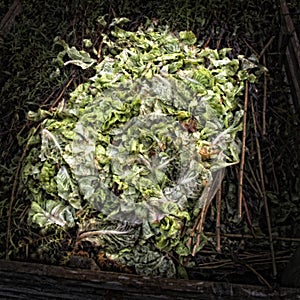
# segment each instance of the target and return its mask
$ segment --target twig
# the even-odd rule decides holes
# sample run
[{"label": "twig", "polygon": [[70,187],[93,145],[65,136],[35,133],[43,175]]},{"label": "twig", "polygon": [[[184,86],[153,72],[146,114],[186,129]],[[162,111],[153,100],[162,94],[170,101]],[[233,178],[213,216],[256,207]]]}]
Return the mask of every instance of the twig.
[{"label": "twig", "polygon": [[102,39],[98,48],[97,55],[97,59],[98,57],[97,61],[98,65],[100,63],[102,56],[101,55],[103,44],[103,39]]},{"label": "twig", "polygon": [[75,72],[74,71],[71,73],[71,77],[66,84],[60,93],[51,106],[50,109],[51,110],[55,107],[65,92],[66,90],[73,81],[75,77],[74,76]]},{"label": "twig", "polygon": [[256,194],[261,194],[257,188],[250,179],[248,175],[246,174],[248,173],[244,173],[244,177],[252,188]]},{"label": "twig", "polygon": [[54,89],[50,94],[42,103],[42,105],[44,105],[50,100],[48,99],[52,99],[50,98],[54,95],[55,91]]},{"label": "twig", "polygon": [[204,45],[201,47],[204,48],[208,47],[209,44],[212,36],[212,33],[211,33]]},{"label": "twig", "polygon": [[279,192],[279,187],[277,178],[274,166],[274,162],[270,148],[269,146],[268,148],[268,152],[272,167],[272,171],[274,180],[275,190],[278,195]]},{"label": "twig", "polygon": [[200,239],[202,232],[202,230],[205,218],[209,207],[211,203],[211,200],[209,203],[203,206],[201,211],[200,218],[195,230],[197,234],[196,238],[196,242],[193,248],[192,255],[193,256],[195,256],[198,248],[200,244]]},{"label": "twig", "polygon": [[245,263],[241,263],[241,265],[243,265],[253,272],[271,291],[272,287],[268,281],[260,274],[252,267],[249,264]]},{"label": "twig", "polygon": [[260,144],[258,138],[258,134],[256,121],[255,114],[254,106],[253,102],[251,102],[251,106],[253,119],[253,123],[255,135],[257,149],[259,168],[261,182],[261,186],[264,204],[266,217],[267,224],[269,237],[270,247],[272,259],[272,263],[273,275],[275,279],[277,275],[277,270],[275,258],[275,254],[273,241],[272,230],[269,211],[268,203],[266,193],[265,187],[264,178],[263,168],[261,155]]},{"label": "twig", "polygon": [[263,197],[263,193],[261,188],[259,184],[259,180],[257,179],[253,169],[248,159],[247,162],[252,178],[256,181],[255,182],[257,189],[258,192],[261,197]]},{"label": "twig", "polygon": [[243,38],[242,39],[244,42],[248,47],[256,56],[257,57],[259,57],[259,55],[257,51]]},{"label": "twig", "polygon": [[0,40],[9,32],[14,22],[16,17],[21,13],[22,9],[21,1],[19,0],[15,0],[11,6],[9,10],[3,18],[0,24]]},{"label": "twig", "polygon": [[243,202],[245,210],[247,221],[251,231],[252,234],[255,238],[255,232],[254,232],[252,223],[249,211],[247,202],[243,194]]},{"label": "twig", "polygon": [[[268,42],[264,47],[260,53],[259,56],[260,59],[264,54],[267,49],[273,41],[275,38],[275,36],[272,36]],[[265,67],[265,64],[264,65]]]},{"label": "twig", "polygon": [[[236,239],[264,239],[267,237],[260,235],[262,236],[255,236],[248,234],[239,234],[227,233],[223,233],[219,235],[222,237],[224,237]],[[284,237],[277,236],[273,237],[273,240],[287,241],[292,242],[299,242],[300,244],[300,238],[290,237]],[[202,233],[206,236],[216,236],[216,233],[212,232],[204,232]]]},{"label": "twig", "polygon": [[217,217],[216,222],[216,250],[219,254],[221,251],[221,239],[220,235],[221,231],[220,232],[221,226],[221,209],[222,191],[222,186],[220,183],[220,188],[217,193],[216,196]]},{"label": "twig", "polygon": [[[12,210],[15,198],[15,196],[17,188],[19,175],[22,164],[29,146],[29,143],[27,143],[24,148],[23,152],[18,163],[14,178],[10,200],[7,215],[7,225],[6,242],[5,257],[7,261],[9,258],[9,242],[11,239],[11,228],[12,214]],[[33,134],[35,134],[40,126],[40,123],[36,128]]]},{"label": "twig", "polygon": [[[264,78],[263,95],[263,111],[262,120],[263,124],[262,125],[262,135],[265,136],[266,134],[266,118],[267,100],[267,83],[268,85],[267,78],[267,74],[265,70],[264,73]],[[264,54],[263,55],[263,64],[266,68],[266,58]]]},{"label": "twig", "polygon": [[216,49],[218,50],[221,44],[222,39],[225,32],[225,31],[223,28],[220,34],[219,39],[217,43]]},{"label": "twig", "polygon": [[222,267],[227,267],[229,266],[234,267],[234,263],[233,263],[232,259],[225,259],[227,260],[223,260],[216,262],[211,262],[200,264],[196,267],[198,267],[202,270],[207,269],[218,269]]},{"label": "twig", "polygon": [[238,216],[241,220],[242,214],[242,207],[243,187],[243,178],[244,170],[245,158],[246,146],[247,124],[247,117],[248,97],[248,81],[246,81],[245,86],[245,91],[244,110],[243,129],[242,145],[242,149],[240,166],[239,179],[238,198]]},{"label": "twig", "polygon": [[187,241],[186,245],[189,249],[192,245],[192,243],[195,235],[195,231],[198,223],[200,219],[201,215],[199,214],[197,217],[197,218],[191,231],[189,240]]}]

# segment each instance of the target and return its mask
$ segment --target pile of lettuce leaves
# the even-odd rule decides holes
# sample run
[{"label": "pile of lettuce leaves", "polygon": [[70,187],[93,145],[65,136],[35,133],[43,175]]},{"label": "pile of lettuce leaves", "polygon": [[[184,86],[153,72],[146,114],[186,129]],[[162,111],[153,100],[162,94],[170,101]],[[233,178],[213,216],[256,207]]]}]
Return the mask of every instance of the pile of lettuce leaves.
[{"label": "pile of lettuce leaves", "polygon": [[[173,33],[166,27],[158,27],[150,22],[134,31],[127,31],[122,27],[128,20],[122,17],[109,25],[110,34],[102,34],[101,59],[93,58],[93,54],[69,46],[61,40],[54,41],[65,49],[58,54],[56,63],[62,68],[69,64],[94,71],[93,76],[79,86],[70,94],[70,98],[61,102],[55,110],[47,111],[29,112],[29,119],[39,121],[39,126],[33,128],[28,139],[29,149],[22,166],[22,181],[30,197],[31,205],[28,219],[30,226],[44,229],[56,227],[65,230],[76,229],[76,244],[86,242],[106,253],[109,258],[134,269],[137,274],[156,275],[170,277],[177,277],[176,263],[191,255],[191,250],[187,243],[196,220],[203,207],[212,199],[223,176],[224,167],[239,162],[240,143],[236,133],[242,130],[244,88],[246,80],[253,83],[261,72],[254,59],[239,56],[235,59],[228,48],[215,50],[203,47],[191,31]],[[97,49],[90,49],[96,58]],[[86,39],[86,45],[92,47],[90,41]]]}]

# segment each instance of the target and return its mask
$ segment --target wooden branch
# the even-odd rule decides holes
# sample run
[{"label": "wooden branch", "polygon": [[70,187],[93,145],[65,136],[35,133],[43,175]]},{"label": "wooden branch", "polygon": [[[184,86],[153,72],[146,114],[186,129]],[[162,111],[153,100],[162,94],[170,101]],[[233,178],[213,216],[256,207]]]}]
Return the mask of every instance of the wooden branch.
[{"label": "wooden branch", "polygon": [[127,300],[150,299],[183,299],[225,299],[233,297],[239,299],[253,299],[253,295],[259,295],[259,298],[274,299],[279,299],[281,295],[286,299],[293,299],[300,293],[300,289],[292,289],[282,288],[278,291],[271,291],[265,286],[206,281],[192,280],[183,280],[126,274],[98,271],[92,271],[85,269],[68,268],[59,266],[47,265],[32,263],[0,260],[0,276],[3,280],[0,281],[0,299],[71,299],[87,300],[94,299],[120,299]]},{"label": "wooden branch", "polygon": [[297,103],[297,108],[300,109],[300,50],[300,44],[294,24],[289,12],[288,6],[285,0],[280,0],[280,5],[283,22],[282,27],[285,28],[286,33],[285,33],[288,37],[288,44],[285,52],[287,60],[287,63],[290,74],[289,78],[293,84],[295,96]]},{"label": "wooden branch", "polygon": [[300,66],[300,45],[296,30],[291,17],[289,11],[287,4],[285,0],[280,0],[280,3],[282,15],[284,20],[287,31],[287,32],[290,36],[291,43],[293,48],[295,52],[295,56],[297,61],[298,66]]},{"label": "wooden branch", "polygon": [[5,36],[9,31],[11,27],[12,26],[16,16],[20,13],[22,9],[21,6],[21,1],[19,0],[15,0],[11,6],[9,10],[2,20],[0,24],[0,37],[3,36]]}]

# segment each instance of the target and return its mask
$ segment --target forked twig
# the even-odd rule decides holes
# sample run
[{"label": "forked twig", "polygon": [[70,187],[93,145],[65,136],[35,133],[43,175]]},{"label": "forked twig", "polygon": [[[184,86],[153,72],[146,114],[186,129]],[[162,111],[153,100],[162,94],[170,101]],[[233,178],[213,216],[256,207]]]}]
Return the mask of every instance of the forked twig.
[{"label": "forked twig", "polygon": [[200,218],[195,230],[197,234],[196,238],[196,242],[193,248],[192,255],[193,256],[195,256],[198,248],[200,244],[200,240],[201,234],[203,230],[203,226],[206,215],[209,207],[211,203],[211,201],[206,205],[204,205],[201,211]]},{"label": "forked twig", "polygon": [[195,222],[190,234],[190,237],[186,244],[186,245],[189,249],[192,245],[195,234],[196,229],[201,217],[201,214],[198,214],[198,215]]},{"label": "forked twig", "polygon": [[[261,58],[264,54],[267,49],[271,44],[275,38],[275,36],[272,36],[268,42],[261,51],[259,55],[259,58]],[[265,67],[265,64],[264,65]]]}]

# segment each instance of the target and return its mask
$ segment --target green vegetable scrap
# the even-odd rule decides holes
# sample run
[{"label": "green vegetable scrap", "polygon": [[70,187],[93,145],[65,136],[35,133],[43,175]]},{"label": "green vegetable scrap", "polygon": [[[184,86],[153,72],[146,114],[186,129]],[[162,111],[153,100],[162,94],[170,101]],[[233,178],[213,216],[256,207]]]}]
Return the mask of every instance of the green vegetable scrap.
[{"label": "green vegetable scrap", "polygon": [[[65,65],[71,63],[84,68],[94,67],[95,74],[89,81],[80,85],[71,95],[66,107],[48,116],[42,123],[39,139],[33,144],[30,152],[24,162],[22,175],[24,183],[31,192],[32,204],[29,216],[30,225],[44,227],[55,224],[67,228],[78,226],[78,242],[87,241],[105,250],[108,256],[129,266],[134,266],[137,273],[172,277],[176,276],[176,266],[171,257],[176,256],[180,258],[190,255],[192,251],[186,244],[194,222],[205,203],[215,195],[217,184],[222,180],[224,167],[238,162],[240,145],[236,135],[241,129],[243,110],[239,102],[243,92],[245,79],[253,82],[260,71],[256,65],[244,57],[230,58],[230,49],[214,50],[197,46],[197,40],[193,32],[181,32],[177,35],[171,33],[167,27],[155,28],[150,25],[135,32],[125,31],[122,26],[126,19],[118,19],[110,26],[111,35],[103,35],[102,61],[98,63],[86,53],[59,42],[65,48],[58,56],[58,62]],[[71,60],[63,63],[66,54]]]}]

